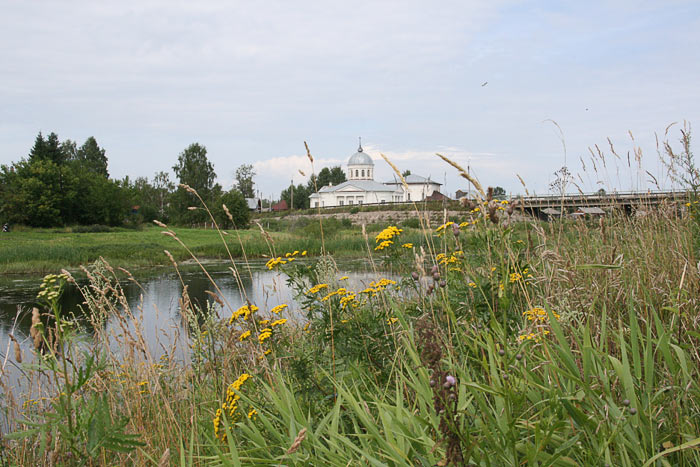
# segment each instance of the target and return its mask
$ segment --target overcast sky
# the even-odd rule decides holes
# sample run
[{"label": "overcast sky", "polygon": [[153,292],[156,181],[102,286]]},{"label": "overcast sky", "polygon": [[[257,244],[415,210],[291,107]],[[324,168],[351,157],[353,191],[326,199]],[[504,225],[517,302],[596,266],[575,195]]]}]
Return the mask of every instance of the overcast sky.
[{"label": "overcast sky", "polygon": [[[585,191],[647,187],[647,169],[666,186],[656,152],[655,133],[662,137],[667,124],[686,120],[700,126],[700,1],[543,2],[473,1],[248,1],[26,2],[1,0],[0,8],[0,163],[5,164],[26,157],[39,131],[82,142],[92,134],[107,151],[111,177],[153,176],[156,171],[172,169],[179,153],[193,141],[205,145],[222,186],[230,188],[236,167],[251,162],[257,171],[256,184],[266,197],[276,197],[290,181],[301,182],[312,171],[302,143],[307,140],[315,157],[316,169],[345,163],[362,135],[365,151],[375,159],[377,180],[389,179],[391,171],[380,155],[381,151],[401,168],[447,183],[446,194],[465,187],[455,171],[433,155],[438,151],[472,169],[485,185],[501,185],[511,192],[523,192],[518,173],[531,192],[546,193],[554,171],[565,164],[564,144],[553,119],[562,128],[567,163]],[[643,170],[629,170],[626,155],[632,148],[629,130],[642,150]],[[608,154],[605,169],[598,159],[594,172],[588,148],[597,145]],[[610,155],[608,137],[612,140],[621,159]],[[678,126],[671,129],[672,140],[678,140]],[[587,168],[582,174],[581,156]]]}]

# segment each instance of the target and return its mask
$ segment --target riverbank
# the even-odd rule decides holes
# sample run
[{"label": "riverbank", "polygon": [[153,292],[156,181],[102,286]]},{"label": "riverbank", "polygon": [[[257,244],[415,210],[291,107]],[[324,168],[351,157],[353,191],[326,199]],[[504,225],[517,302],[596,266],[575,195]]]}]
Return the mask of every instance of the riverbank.
[{"label": "riverbank", "polygon": [[[526,232],[482,219],[459,230],[445,224],[425,231],[424,254],[403,246],[418,230],[386,228],[368,235],[372,247],[366,254],[368,262],[390,264],[397,276],[376,278],[368,285],[353,283],[330,256],[275,264],[273,268],[293,291],[294,304],[273,289],[230,306],[214,284],[202,284],[199,305],[184,286],[169,301],[178,303],[174,318],[185,329],[180,346],[150,346],[144,336],[144,316],[154,311],[131,303],[113,278],[94,274],[84,294],[91,305],[94,344],[84,351],[72,332],[71,310],[58,307],[62,278],[49,278],[41,288],[42,309],[60,323],[56,326],[37,313],[36,322],[15,338],[42,351],[16,349],[5,359],[42,365],[52,383],[39,385],[36,367],[26,366],[26,384],[40,386],[41,398],[14,393],[5,383],[1,411],[12,434],[0,439],[0,444],[10,465],[168,465],[178,458],[182,465],[358,465],[369,461],[374,465],[657,465],[698,465],[700,461],[700,364],[698,326],[698,216],[679,218],[668,212],[643,218],[607,217],[598,222],[559,222],[530,225]],[[365,242],[361,231],[338,229],[329,242]],[[176,231],[192,249],[202,239],[201,232]],[[294,251],[315,237],[308,231],[306,236],[288,234]],[[108,345],[115,336],[120,346]]]},{"label": "riverbank", "polygon": [[[115,230],[107,232],[79,233],[62,230],[38,229],[17,230],[0,234],[0,274],[19,274],[40,275],[59,272],[63,268],[73,270],[82,265],[88,265],[102,257],[112,265],[129,269],[171,265],[164,250],[168,250],[178,262],[192,260],[191,254],[174,239],[161,233],[166,229],[149,225],[140,230]],[[306,251],[309,256],[321,255],[321,232],[318,224],[308,218],[303,221],[277,223],[264,235],[257,226],[241,231],[229,231],[224,235],[225,246],[218,231],[175,227],[172,229],[193,254],[201,260],[229,260],[227,246],[234,259],[263,259],[297,250]],[[366,257],[367,253],[367,244],[359,227],[334,221],[324,220],[324,240],[326,252],[340,258]],[[406,227],[406,237],[420,242],[421,235],[418,230]],[[378,228],[371,226],[367,229],[370,233]],[[375,246],[370,238],[370,248]]]}]

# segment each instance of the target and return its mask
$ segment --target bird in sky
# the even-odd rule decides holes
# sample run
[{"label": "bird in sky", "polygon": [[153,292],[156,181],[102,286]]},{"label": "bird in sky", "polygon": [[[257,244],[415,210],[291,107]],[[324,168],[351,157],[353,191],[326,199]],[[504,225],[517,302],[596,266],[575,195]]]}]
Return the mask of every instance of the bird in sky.
[{"label": "bird in sky", "polygon": [[482,87],[486,86],[488,83],[488,81],[486,81],[480,86]]}]

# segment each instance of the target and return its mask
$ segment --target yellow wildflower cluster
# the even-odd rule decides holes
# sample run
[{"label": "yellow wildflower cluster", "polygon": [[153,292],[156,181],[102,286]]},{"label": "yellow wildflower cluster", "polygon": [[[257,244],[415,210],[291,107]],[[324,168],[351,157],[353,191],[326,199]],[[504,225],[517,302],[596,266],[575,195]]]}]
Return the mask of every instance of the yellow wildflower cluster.
[{"label": "yellow wildflower cluster", "polygon": [[436,233],[439,235],[443,234],[444,233],[446,228],[454,224],[454,222],[450,221],[446,223],[441,225],[436,229]]},{"label": "yellow wildflower cluster", "polygon": [[348,292],[346,288],[341,287],[335,291],[329,293],[321,299],[322,302],[328,300],[334,296],[341,295],[346,295]]},{"label": "yellow wildflower cluster", "polygon": [[44,278],[39,291],[36,297],[40,299],[45,299],[51,301],[55,300],[59,297],[60,293],[60,289],[62,281],[67,280],[68,276],[65,274],[47,274]]},{"label": "yellow wildflower cluster", "polygon": [[534,340],[535,342],[539,342],[542,338],[542,337],[547,335],[551,332],[550,331],[545,329],[546,330],[542,330],[539,334],[537,333],[529,333],[518,336],[518,340],[521,341],[530,340]]},{"label": "yellow wildflower cluster", "polygon": [[244,332],[239,336],[239,341],[242,342],[251,335],[251,331],[249,330],[248,330]]},{"label": "yellow wildflower cluster", "polygon": [[382,278],[381,279],[375,282],[370,282],[370,286],[380,290],[387,287],[389,285],[395,285],[396,281],[390,279]]},{"label": "yellow wildflower cluster", "polygon": [[229,420],[234,421],[238,414],[238,402],[240,399],[239,391],[242,386],[251,376],[244,372],[239,378],[228,387],[225,400],[220,409],[218,409],[213,420],[215,436],[223,441],[226,439],[226,434],[221,431],[221,417],[225,412]]},{"label": "yellow wildflower cluster", "polygon": [[692,203],[693,204],[697,204],[700,202],[698,201],[694,201],[693,203],[689,202],[685,203],[686,208],[687,207],[690,207]]},{"label": "yellow wildflower cluster", "polygon": [[517,272],[515,272],[510,274],[510,282],[513,283],[522,280],[523,275]]},{"label": "yellow wildflower cluster", "polygon": [[403,229],[400,229],[395,226],[389,226],[381,231],[375,238],[375,243],[377,243],[388,240],[392,240],[395,237],[399,236],[403,231]]},{"label": "yellow wildflower cluster", "polygon": [[284,309],[288,307],[288,305],[286,304],[282,304],[277,306],[276,306],[269,311],[272,313],[277,314]]},{"label": "yellow wildflower cluster", "polygon": [[396,323],[398,320],[398,318],[394,317],[392,317],[387,319],[387,323],[388,325],[392,325]]},{"label": "yellow wildflower cluster", "polygon": [[328,284],[324,284],[326,283],[322,284],[318,284],[314,286],[305,293],[308,295],[315,294],[319,292],[319,291],[328,287]]},{"label": "yellow wildflower cluster", "polygon": [[393,244],[393,241],[389,240],[384,240],[386,241],[383,241],[378,245],[374,248],[375,251],[382,250],[388,247]]},{"label": "yellow wildflower cluster", "polygon": [[251,314],[260,309],[254,305],[247,306],[249,305],[244,305],[235,312],[234,312],[229,321],[229,325],[232,325],[239,317],[243,316],[243,320],[248,320]]},{"label": "yellow wildflower cluster", "polygon": [[412,249],[414,245],[412,244],[414,243],[404,243],[403,245],[402,243],[402,248],[411,249]]},{"label": "yellow wildflower cluster", "polygon": [[478,285],[474,282],[470,282],[469,281],[468,286],[472,288],[476,288],[477,286]]},{"label": "yellow wildflower cluster", "polygon": [[273,322],[272,322],[270,326],[272,327],[284,324],[287,322],[287,319],[281,318],[283,319],[279,319]]},{"label": "yellow wildflower cluster", "polygon": [[[297,249],[293,252],[289,253],[285,253],[284,258],[280,256],[275,258],[271,258],[271,259],[267,261],[266,266],[270,271],[279,265],[283,265],[291,262],[295,260],[300,253]],[[307,256],[307,252],[305,249],[301,254],[301,256]]]},{"label": "yellow wildflower cluster", "polygon": [[272,336],[272,329],[270,328],[265,328],[260,331],[260,332],[258,336],[258,340],[261,345],[264,341]]},{"label": "yellow wildflower cluster", "polygon": [[460,261],[460,256],[463,256],[463,252],[461,250],[451,253],[449,257],[445,254],[441,253],[436,256],[436,261],[441,265],[447,265],[456,263]]},{"label": "yellow wildflower cluster", "polygon": [[[541,307],[535,307],[522,313],[530,321],[545,322],[548,320],[548,316],[546,310]],[[552,312],[553,316],[557,319],[559,319],[560,315],[553,311]]]},{"label": "yellow wildflower cluster", "polygon": [[385,289],[389,285],[395,285],[396,281],[389,279],[383,278],[376,281],[370,282],[369,287],[364,289],[360,293],[366,294],[370,294],[375,297],[377,293]]},{"label": "yellow wildflower cluster", "polygon": [[343,281],[344,280],[348,280],[349,278],[349,276],[345,275],[347,276],[342,276],[339,280]]},{"label": "yellow wildflower cluster", "polygon": [[354,293],[350,293],[343,296],[340,300],[341,308],[344,309],[349,305],[347,304],[352,304],[353,307],[357,307],[358,305],[356,301],[356,294]]}]

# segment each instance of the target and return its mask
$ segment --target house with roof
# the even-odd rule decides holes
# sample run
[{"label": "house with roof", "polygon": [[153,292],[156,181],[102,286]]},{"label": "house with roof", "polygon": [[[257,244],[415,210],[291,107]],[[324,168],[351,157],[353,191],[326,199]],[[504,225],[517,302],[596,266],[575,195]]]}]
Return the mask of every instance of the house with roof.
[{"label": "house with roof", "polygon": [[435,192],[439,192],[441,184],[419,175],[410,174],[404,177],[406,183],[406,187],[401,180],[396,177],[393,180],[385,182],[386,185],[391,186],[395,186],[404,192],[404,201],[421,201],[425,200]]},{"label": "house with roof", "polygon": [[374,180],[374,162],[364,151],[360,143],[358,151],[349,158],[346,171],[347,181],[334,186],[330,184],[319,189],[317,193],[310,194],[310,208],[370,204],[379,204],[408,201],[421,201],[439,189],[440,184],[416,175],[409,175],[406,179],[408,190],[400,180],[383,183],[378,182]]}]

